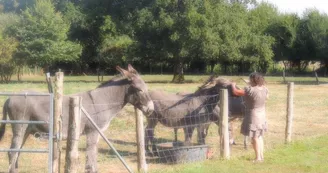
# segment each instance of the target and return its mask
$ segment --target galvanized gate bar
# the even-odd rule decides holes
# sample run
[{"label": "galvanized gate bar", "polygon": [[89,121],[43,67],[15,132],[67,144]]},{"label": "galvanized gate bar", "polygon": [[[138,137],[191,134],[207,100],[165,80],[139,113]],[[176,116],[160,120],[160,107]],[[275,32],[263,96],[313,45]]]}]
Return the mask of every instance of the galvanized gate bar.
[{"label": "galvanized gate bar", "polygon": [[53,129],[54,125],[53,121],[54,109],[54,95],[51,93],[49,97],[50,101],[49,108],[50,111],[48,112],[50,113],[49,118],[49,129],[48,148],[49,152],[48,157],[48,172],[51,173],[52,173],[53,169],[53,138]]},{"label": "galvanized gate bar", "polygon": [[29,92],[22,93],[24,92],[16,93],[4,92],[0,92],[0,95],[3,96],[49,96],[52,94],[50,93],[27,93]]},{"label": "galvanized gate bar", "polygon": [[117,150],[116,150],[112,144],[106,137],[99,128],[90,116],[88,112],[85,110],[83,106],[81,108],[82,111],[91,123],[94,126],[101,136],[109,146],[114,152],[119,159],[123,164],[128,171],[129,173],[133,173],[133,172],[126,162],[125,161],[120,155]]},{"label": "galvanized gate bar", "polygon": [[4,123],[17,124],[48,124],[48,122],[44,121],[32,121],[18,120],[0,120],[0,123]]},{"label": "galvanized gate bar", "polygon": [[0,152],[20,152],[35,153],[48,153],[48,149],[0,149]]},{"label": "galvanized gate bar", "polygon": [[53,157],[53,103],[54,105],[53,100],[54,97],[52,93],[18,93],[0,92],[0,96],[48,96],[49,98],[49,121],[37,121],[17,120],[0,120],[0,123],[17,124],[49,124],[49,130],[48,145],[48,149],[1,149],[0,147],[0,152],[18,152],[37,153],[49,153],[48,156],[48,173],[52,173],[52,169],[53,167],[52,163]]}]

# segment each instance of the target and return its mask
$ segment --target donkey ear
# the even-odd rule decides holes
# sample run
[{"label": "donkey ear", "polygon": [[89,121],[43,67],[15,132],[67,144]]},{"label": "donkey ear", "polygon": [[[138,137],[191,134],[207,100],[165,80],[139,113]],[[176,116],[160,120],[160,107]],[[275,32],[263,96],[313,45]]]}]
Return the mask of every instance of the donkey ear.
[{"label": "donkey ear", "polygon": [[126,70],[125,70],[118,66],[116,66],[116,68],[122,75],[126,77],[130,80],[134,80],[132,79],[136,76],[135,75]]},{"label": "donkey ear", "polygon": [[131,64],[128,64],[128,70],[129,72],[134,74],[138,74],[138,72],[133,68]]},{"label": "donkey ear", "polygon": [[119,66],[116,66],[116,68],[122,75],[127,77],[130,73],[126,70],[125,70]]}]

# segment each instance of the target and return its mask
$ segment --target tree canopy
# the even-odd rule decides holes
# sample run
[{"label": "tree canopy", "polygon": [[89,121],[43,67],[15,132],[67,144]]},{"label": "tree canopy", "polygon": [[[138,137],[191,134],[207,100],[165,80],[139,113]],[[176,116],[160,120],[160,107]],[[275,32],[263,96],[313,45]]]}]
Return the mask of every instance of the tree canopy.
[{"label": "tree canopy", "polygon": [[[301,16],[291,13],[280,13],[277,8],[272,4],[264,2],[258,3],[254,0],[141,0],[137,1],[131,0],[30,0],[0,0],[1,7],[0,24],[1,47],[8,51],[5,59],[14,59],[16,66],[27,65],[37,65],[44,68],[62,66],[72,71],[89,73],[98,70],[113,72],[116,64],[133,63],[136,67],[146,70],[158,72],[170,72],[174,74],[172,82],[183,82],[185,72],[205,71],[209,66],[209,72],[214,73],[214,66],[219,65],[222,73],[245,73],[255,71],[268,73],[273,64],[280,61],[284,62],[286,70],[296,67],[298,71],[304,70],[310,62],[318,61],[328,69],[327,49],[328,45],[328,15],[315,9],[309,9]],[[13,24],[1,25],[11,15],[16,17]],[[10,43],[11,49],[7,48],[2,40],[7,39],[4,43]]]}]

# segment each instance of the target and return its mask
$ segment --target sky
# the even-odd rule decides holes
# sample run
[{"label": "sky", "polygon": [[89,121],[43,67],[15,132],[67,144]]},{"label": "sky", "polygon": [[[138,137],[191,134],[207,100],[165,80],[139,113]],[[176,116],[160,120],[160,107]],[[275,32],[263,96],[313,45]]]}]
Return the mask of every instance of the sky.
[{"label": "sky", "polygon": [[280,12],[295,12],[299,14],[300,15],[302,15],[306,8],[313,8],[313,7],[317,9],[321,12],[328,14],[328,0],[263,0],[261,1],[268,2],[277,6]]}]

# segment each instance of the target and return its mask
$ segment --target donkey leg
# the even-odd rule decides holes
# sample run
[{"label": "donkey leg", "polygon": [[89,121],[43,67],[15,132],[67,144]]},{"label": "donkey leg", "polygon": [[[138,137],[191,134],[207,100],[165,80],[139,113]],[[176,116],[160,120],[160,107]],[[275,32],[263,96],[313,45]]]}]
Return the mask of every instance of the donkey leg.
[{"label": "donkey leg", "polygon": [[[30,131],[27,129],[23,139],[23,140],[22,144],[20,148],[21,150],[24,145],[28,137],[29,137]],[[19,151],[18,155],[15,166],[16,169],[18,169],[18,162],[19,160],[18,159],[21,153]]]},{"label": "donkey leg", "polygon": [[183,128],[185,136],[185,140],[184,145],[189,146],[187,145],[191,145],[191,140],[193,132],[195,127],[193,126],[188,126]]},{"label": "donkey leg", "polygon": [[205,139],[207,135],[209,126],[211,124],[201,124],[197,127],[198,137],[198,141],[197,139],[198,144],[204,145],[205,143]]},{"label": "donkey leg", "polygon": [[86,163],[85,172],[88,173],[97,173],[97,154],[98,152],[97,145],[99,141],[99,133],[97,132],[91,132],[86,135],[87,137],[86,155]]},{"label": "donkey leg", "polygon": [[178,135],[177,137],[178,129],[179,128],[174,128],[174,135],[175,139],[174,142],[177,142],[178,140]]},{"label": "donkey leg", "polygon": [[[157,125],[157,121],[155,120],[148,120],[148,122],[147,126],[145,130],[146,131],[145,140],[145,145],[147,146],[145,146],[147,153],[154,154],[152,155],[157,155],[157,148],[155,144],[154,131],[155,126]],[[149,147],[149,141],[152,146],[152,152],[150,152]]]},{"label": "donkey leg", "polygon": [[200,144],[200,145],[205,143],[204,138],[203,140],[204,136],[204,131],[203,133],[204,128],[200,126],[202,126],[203,125],[199,125],[197,128],[197,143]]},{"label": "donkey leg", "polygon": [[244,136],[244,149],[247,150],[248,149],[247,145],[248,137],[246,136]]},{"label": "donkey leg", "polygon": [[149,148],[149,143],[152,144],[153,144],[154,136],[153,138],[154,132],[153,132],[154,130],[152,128],[146,127],[145,132],[145,138],[144,136],[145,140],[145,149],[147,154],[152,154],[152,153]]},{"label": "donkey leg", "polygon": [[[23,147],[24,139],[26,135],[26,130],[28,126],[28,124],[12,124],[12,129],[13,135],[10,149],[19,149]],[[9,162],[9,173],[17,173],[18,171],[18,161],[19,153],[17,152],[8,152]]]}]

